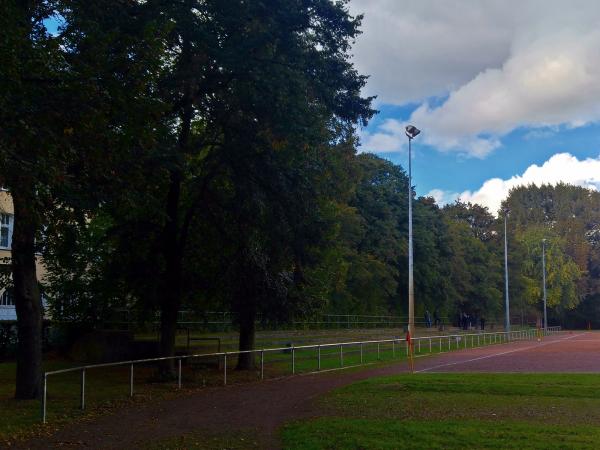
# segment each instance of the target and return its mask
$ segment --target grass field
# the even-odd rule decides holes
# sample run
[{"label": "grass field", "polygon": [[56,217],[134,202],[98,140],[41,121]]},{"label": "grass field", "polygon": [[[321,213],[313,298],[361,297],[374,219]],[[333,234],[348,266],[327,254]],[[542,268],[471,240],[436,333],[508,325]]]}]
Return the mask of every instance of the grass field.
[{"label": "grass field", "polygon": [[335,391],[321,400],[322,417],[315,419],[289,424],[282,431],[284,448],[296,450],[345,448],[343,449],[385,449],[408,448],[426,449],[493,448],[598,448],[600,434],[600,376],[583,374],[418,374],[371,379]]},{"label": "grass field", "polygon": [[[90,406],[89,410],[85,413],[79,410],[79,373],[70,373],[59,376],[52,380],[48,393],[48,401],[51,406],[48,410],[48,421],[54,426],[83,416],[92,417],[105,411],[132,401],[141,401],[153,397],[161,397],[173,392],[173,386],[156,383],[141,383],[138,387],[138,395],[133,399],[128,399],[128,373],[126,369],[105,370],[97,375],[92,372],[86,381],[86,400]],[[0,367],[0,448],[2,443],[17,437],[22,437],[49,428],[50,426],[43,427],[40,423],[40,404],[39,400],[18,401],[14,399],[14,381],[16,368],[14,363],[2,363]],[[46,370],[56,370],[68,367],[69,363],[58,361],[46,363]],[[140,373],[141,377],[150,375],[148,371]]]}]

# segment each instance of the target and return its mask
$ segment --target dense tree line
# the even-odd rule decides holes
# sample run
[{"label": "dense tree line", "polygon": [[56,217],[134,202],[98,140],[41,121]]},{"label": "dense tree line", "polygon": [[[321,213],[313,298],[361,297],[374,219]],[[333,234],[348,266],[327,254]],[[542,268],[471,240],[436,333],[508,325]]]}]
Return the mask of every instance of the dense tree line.
[{"label": "dense tree line", "polygon": [[[45,286],[53,319],[99,327],[116,307],[140,311],[139,321],[160,317],[160,355],[174,355],[178,310],[224,309],[237,313],[241,350],[253,348],[257,317],[283,322],[323,312],[362,314],[405,314],[407,299],[407,176],[402,168],[372,154],[358,153],[355,129],[373,117],[372,99],[360,96],[367,78],[357,73],[350,60],[351,43],[358,37],[361,17],[350,17],[345,0],[272,0],[258,3],[235,0],[123,1],[42,0],[9,3],[3,16],[0,55],[0,170],[3,185],[10,189],[16,209],[11,266],[19,328],[17,397],[30,398],[39,395],[41,364],[41,306],[35,271],[36,253],[41,252],[48,270]],[[598,297],[599,193],[561,185],[514,189],[504,205],[511,209],[509,224],[511,295],[514,309],[523,320],[539,312],[541,239],[547,239],[549,302],[553,320],[573,319],[578,311],[594,310]],[[418,197],[414,203],[416,304],[419,316],[427,310],[452,319],[459,311],[494,320],[503,312],[503,223],[484,207],[460,202],[439,208],[431,198]],[[239,360],[240,368],[250,368],[254,361],[247,355]],[[47,31],[51,20],[61,23],[56,32]],[[164,377],[172,375],[172,364],[161,367]]]}]

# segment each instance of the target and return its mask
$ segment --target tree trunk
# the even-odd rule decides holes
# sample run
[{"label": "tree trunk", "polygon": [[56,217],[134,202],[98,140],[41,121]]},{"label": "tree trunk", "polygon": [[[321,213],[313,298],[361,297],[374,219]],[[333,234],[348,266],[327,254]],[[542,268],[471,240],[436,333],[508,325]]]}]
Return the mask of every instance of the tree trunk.
[{"label": "tree trunk", "polygon": [[[167,220],[165,226],[163,240],[163,251],[165,267],[163,272],[162,293],[160,304],[161,311],[159,352],[161,357],[170,357],[175,355],[176,334],[178,315],[181,303],[181,275],[182,255],[179,247],[178,232],[178,215],[181,186],[181,177],[178,172],[172,171],[167,199],[166,210]],[[161,376],[165,378],[172,378],[175,374],[175,360],[164,360],[160,365]]]},{"label": "tree trunk", "polygon": [[[179,307],[179,297],[173,293],[166,293],[161,301],[160,341],[159,346],[159,353],[161,357],[171,357],[175,355],[176,334],[177,326],[177,318]],[[160,372],[161,378],[167,379],[171,379],[175,377],[175,362],[172,358],[161,362],[160,367]]]},{"label": "tree trunk", "polygon": [[[160,355],[164,357],[174,356],[175,349],[178,313],[181,306],[182,288],[182,262],[185,242],[181,240],[180,231],[180,202],[183,177],[182,168],[170,169],[169,191],[167,195],[166,210],[166,220],[163,239],[163,252],[165,264],[162,289],[163,293],[161,301],[161,335],[159,347]],[[181,125],[178,141],[179,153],[178,157],[183,158],[187,151],[190,139],[192,119],[194,114],[192,93],[195,82],[193,78],[185,81],[183,87],[183,107],[180,115]],[[161,362],[161,376],[169,378],[175,376],[175,361],[171,359]],[[188,68],[191,63],[191,48],[188,37],[184,37],[182,48],[182,60]]]},{"label": "tree trunk", "polygon": [[[239,337],[239,351],[253,350],[255,345],[255,310],[253,306],[248,305],[240,310],[239,321],[240,332]],[[245,353],[239,355],[237,370],[251,370],[255,368],[255,353]]]},{"label": "tree trunk", "polygon": [[12,253],[11,262],[14,287],[14,296],[17,318],[17,335],[18,339],[17,352],[16,389],[15,395],[16,399],[30,399],[39,398],[41,391],[42,357],[42,326],[43,314],[39,288],[36,273],[35,248],[35,238],[37,227],[37,219],[35,215],[35,199],[33,195],[28,195],[25,189],[20,190],[17,186],[12,193],[12,197],[14,208],[14,223],[12,241]]}]

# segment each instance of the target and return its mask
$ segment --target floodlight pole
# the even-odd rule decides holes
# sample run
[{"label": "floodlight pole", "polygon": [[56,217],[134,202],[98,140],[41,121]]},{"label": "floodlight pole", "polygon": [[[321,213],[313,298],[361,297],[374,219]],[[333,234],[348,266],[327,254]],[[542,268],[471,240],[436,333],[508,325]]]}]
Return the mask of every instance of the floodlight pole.
[{"label": "floodlight pole", "polygon": [[505,331],[510,333],[510,319],[509,296],[508,266],[507,240],[507,219],[509,211],[506,209],[504,212],[504,242],[505,276]]},{"label": "floodlight pole", "polygon": [[409,264],[408,271],[409,269],[408,289],[409,311],[409,320],[408,329],[411,336],[414,336],[414,290],[413,267],[413,231],[412,208],[412,184],[411,161],[411,147],[412,137],[409,136],[409,147],[408,170],[408,213],[409,217],[408,232],[409,233],[408,240],[408,252]]},{"label": "floodlight pole", "polygon": [[413,138],[417,136],[421,131],[410,125],[406,127],[406,134],[409,140],[408,165],[408,213],[409,219],[408,230],[409,234],[408,239],[408,257],[409,261],[408,274],[408,297],[409,309],[408,313],[409,317],[408,322],[408,330],[411,336],[414,336],[415,330],[414,305],[414,301],[413,254],[413,231],[412,208],[412,154],[411,143]]},{"label": "floodlight pole", "polygon": [[545,256],[545,247],[546,239],[542,239],[542,258],[543,280],[543,318],[544,322],[543,325],[544,331],[547,331],[547,302],[546,283],[546,279]]}]

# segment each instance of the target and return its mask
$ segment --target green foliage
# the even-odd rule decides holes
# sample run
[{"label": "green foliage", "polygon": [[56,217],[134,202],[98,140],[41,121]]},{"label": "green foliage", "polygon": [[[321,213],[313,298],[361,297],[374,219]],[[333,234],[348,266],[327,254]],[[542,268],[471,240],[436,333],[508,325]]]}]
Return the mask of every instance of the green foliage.
[{"label": "green foliage", "polygon": [[567,254],[565,250],[566,245],[565,241],[548,230],[534,226],[530,226],[519,236],[520,244],[524,247],[526,256],[522,262],[522,270],[521,275],[525,289],[524,295],[531,302],[535,304],[539,302],[542,297],[542,285],[539,280],[542,273],[542,239],[546,239],[545,253],[546,263],[547,305],[554,308],[571,309],[576,307],[581,297],[577,291],[577,283],[582,276],[582,271],[577,265]]},{"label": "green foliage", "polygon": [[[477,317],[482,317],[490,319],[498,316],[502,309],[502,269],[500,256],[494,250],[495,238],[492,232],[493,219],[491,215],[479,207],[458,202],[443,209],[448,229],[448,260],[449,284],[447,290],[450,302],[459,309]],[[471,211],[483,218],[477,225],[473,225]],[[460,216],[455,215],[458,209],[465,214]]]},{"label": "green foliage", "polygon": [[[513,255],[510,269],[515,286],[511,295],[530,305],[535,305],[534,309],[539,311],[542,297],[542,239],[546,239],[547,300],[551,318],[565,320],[584,299],[598,295],[598,283],[595,275],[598,270],[598,245],[595,237],[600,226],[600,194],[580,187],[559,184],[555,186],[525,186],[513,189],[503,205],[510,209],[509,224],[509,238]],[[587,322],[582,320],[579,326],[584,326]]]}]

